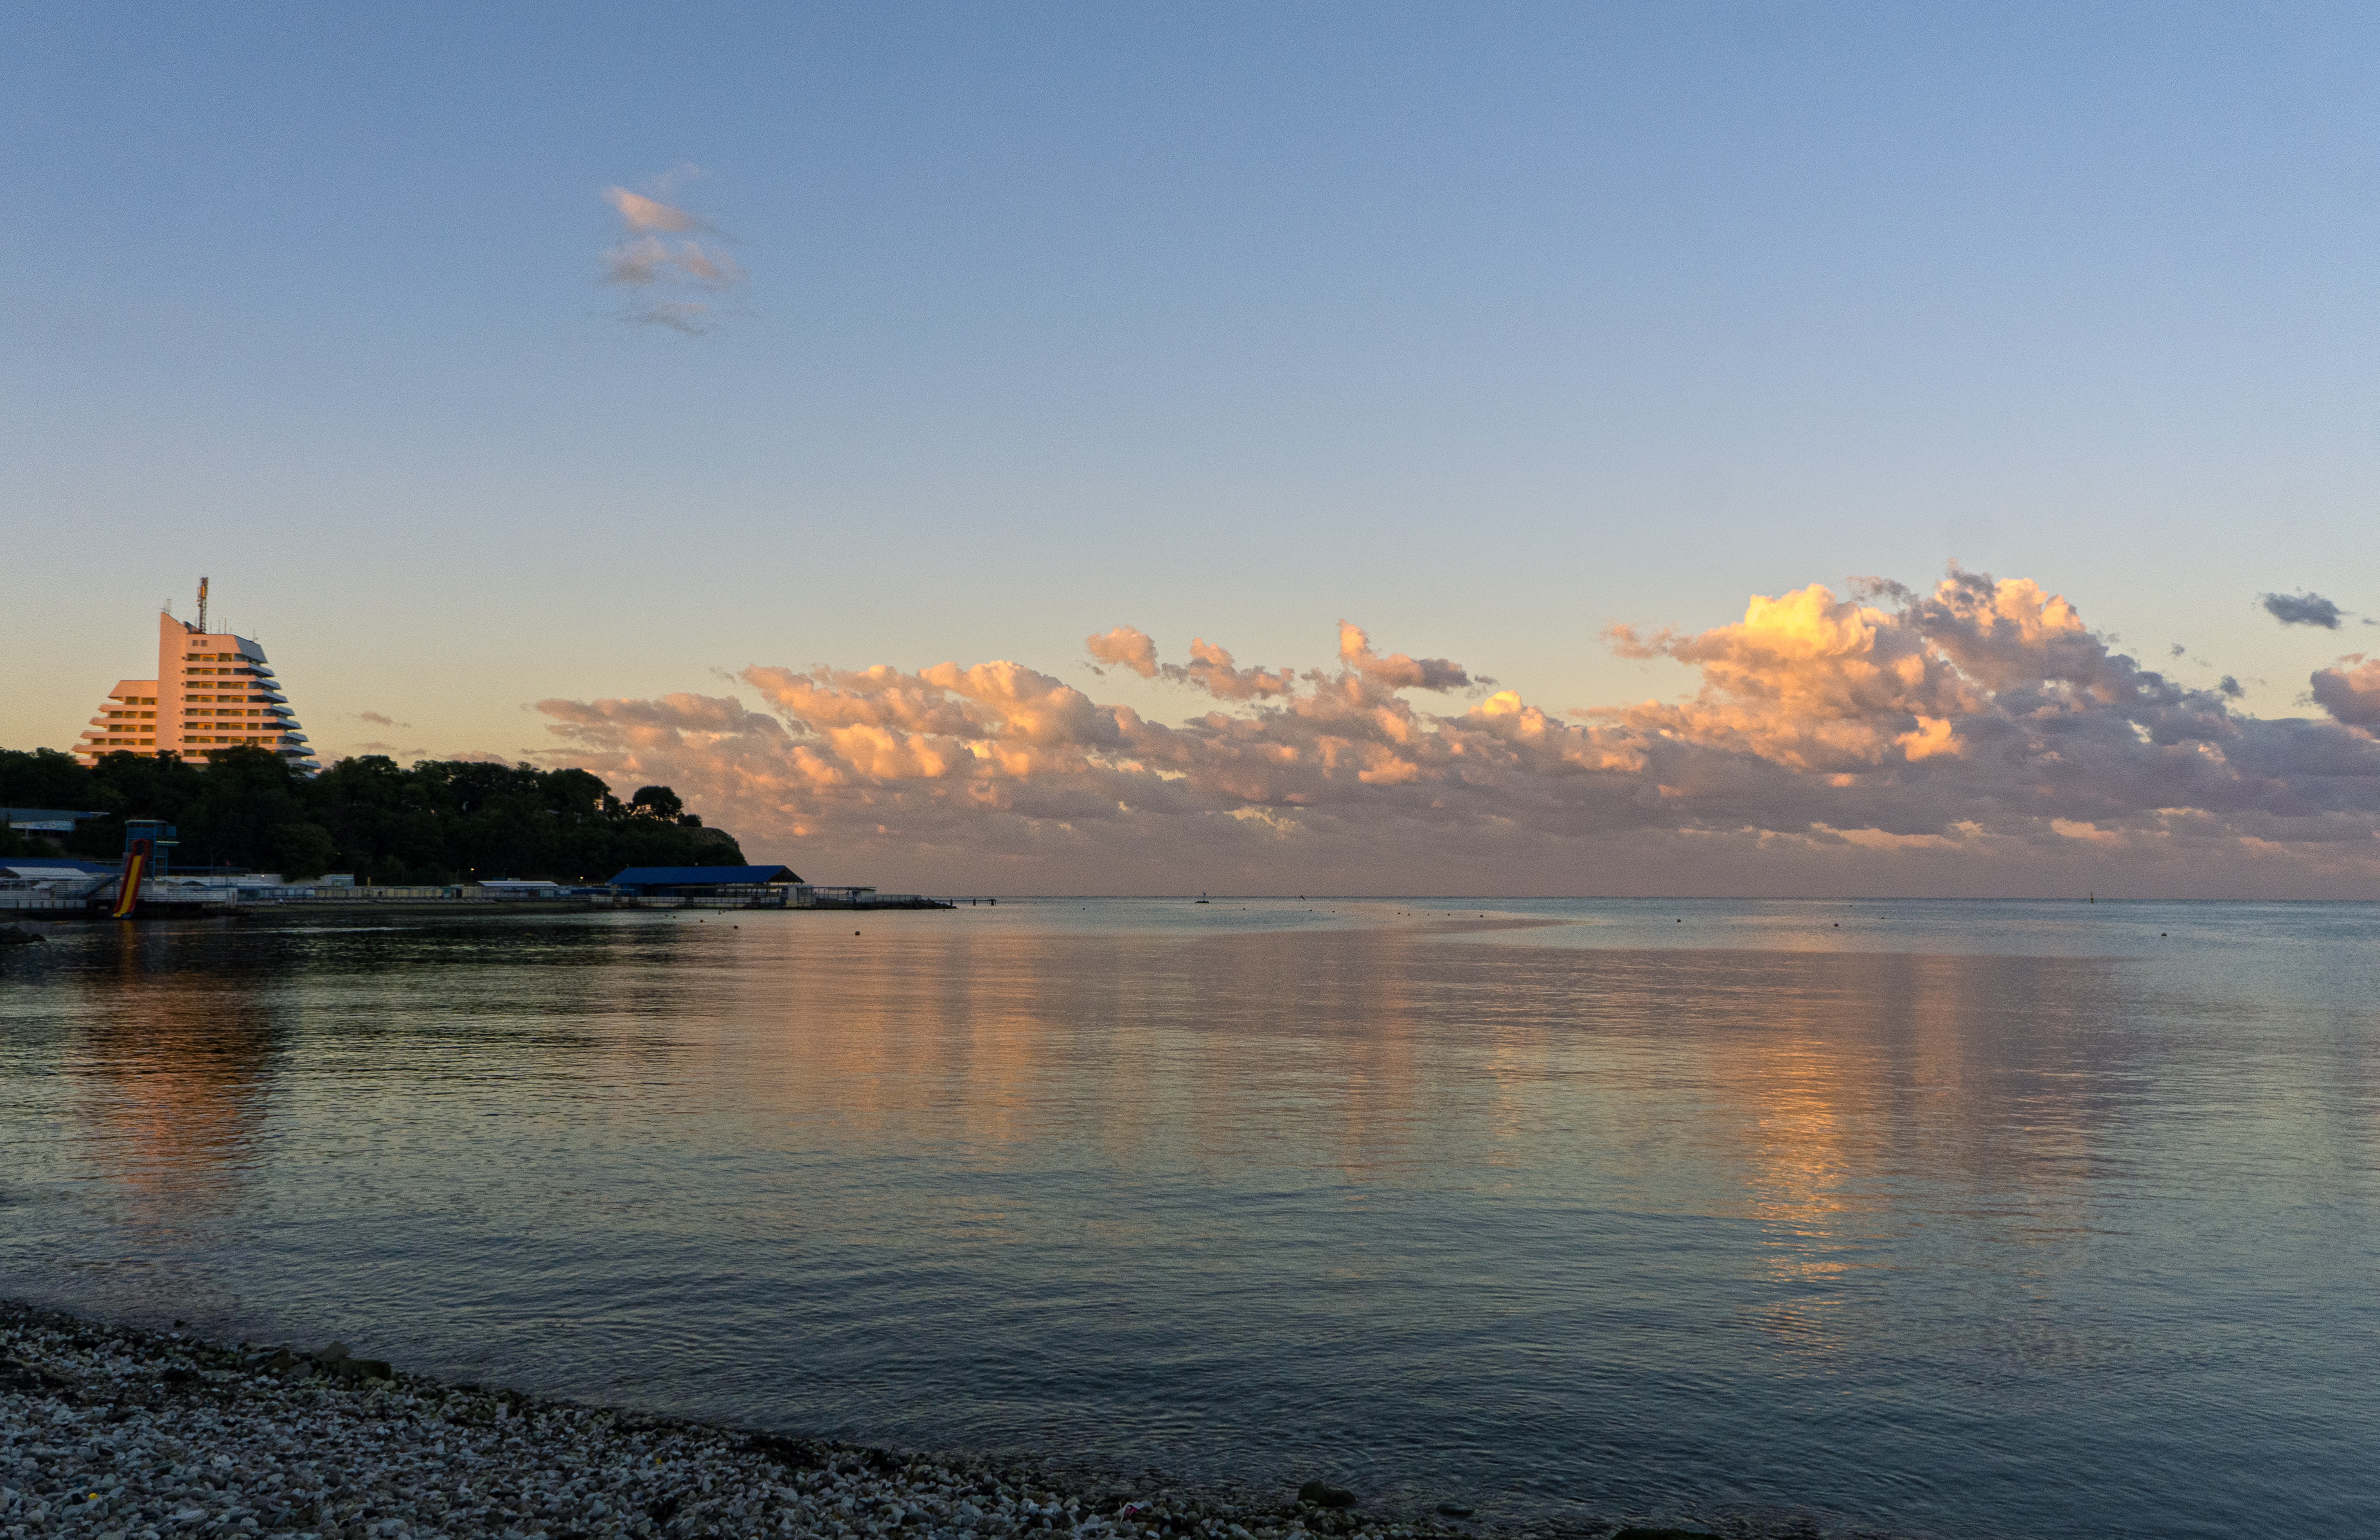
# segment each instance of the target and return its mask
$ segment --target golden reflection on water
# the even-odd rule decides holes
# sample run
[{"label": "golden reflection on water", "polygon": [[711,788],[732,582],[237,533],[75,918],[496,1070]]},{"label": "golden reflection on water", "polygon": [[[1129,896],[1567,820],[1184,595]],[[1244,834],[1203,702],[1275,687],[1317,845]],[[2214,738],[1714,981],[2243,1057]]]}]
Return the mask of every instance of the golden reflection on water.
[{"label": "golden reflection on water", "polygon": [[[2015,1270],[2046,1278],[2080,1262],[2072,1243],[2089,1228],[2092,1119],[2080,1075],[2050,1073],[2010,1079],[2010,1052],[2052,1070],[2081,1051],[2064,1039],[2089,1015],[2098,969],[2066,960],[1936,956],[1829,957],[1795,964],[1772,957],[1775,980],[1755,1020],[1709,1058],[1718,1131],[1737,1148],[1746,1213],[1760,1226],[1765,1270],[1786,1291],[1767,1309],[1766,1329],[1798,1354],[1829,1356],[1852,1351],[1856,1334],[1875,1329],[1888,1279],[1862,1290],[1855,1275],[1906,1266],[1900,1248],[1931,1222],[1985,1220],[1998,1247],[2029,1249],[2036,1255]],[[1996,1329],[2021,1335],[2021,1323],[2003,1318]]]},{"label": "golden reflection on water", "polygon": [[279,1037],[269,995],[258,991],[249,978],[215,976],[173,965],[168,943],[153,932],[121,925],[75,1031],[73,1049],[87,1070],[75,1083],[75,1114],[82,1127],[87,1160],[131,1200],[127,1215],[162,1243],[234,1212],[259,1159]]},{"label": "golden reflection on water", "polygon": [[[761,1024],[783,1051],[762,1068],[785,1100],[816,1101],[819,1087],[832,1086],[833,1113],[848,1131],[872,1137],[941,1134],[975,1149],[997,1149],[1045,1140],[1052,1133],[1053,1092],[1110,1163],[1124,1168],[1155,1159],[1239,1160],[1250,1153],[1253,1130],[1239,1110],[1251,1095],[1286,1113],[1285,1097],[1319,1097],[1295,1107],[1302,1128],[1330,1128],[1330,1160],[1353,1182],[1378,1180],[1407,1139],[1419,1108],[1412,1010],[1404,983],[1347,948],[1301,949],[1292,938],[1259,937],[1225,943],[1165,939],[1026,935],[948,946],[895,940],[826,970],[796,946],[783,971],[765,965],[742,972],[736,1017]],[[1267,1046],[1261,1059],[1247,1050],[1257,1037]]]}]

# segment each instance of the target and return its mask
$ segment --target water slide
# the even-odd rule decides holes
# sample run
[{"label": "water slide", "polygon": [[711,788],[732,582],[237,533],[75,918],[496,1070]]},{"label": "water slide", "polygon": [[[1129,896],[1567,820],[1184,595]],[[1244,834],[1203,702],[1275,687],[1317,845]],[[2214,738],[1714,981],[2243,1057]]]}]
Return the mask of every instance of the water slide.
[{"label": "water slide", "polygon": [[126,919],[132,917],[138,903],[140,882],[146,877],[153,850],[152,838],[135,838],[127,844],[124,867],[119,881],[119,891],[110,914],[110,918]]}]

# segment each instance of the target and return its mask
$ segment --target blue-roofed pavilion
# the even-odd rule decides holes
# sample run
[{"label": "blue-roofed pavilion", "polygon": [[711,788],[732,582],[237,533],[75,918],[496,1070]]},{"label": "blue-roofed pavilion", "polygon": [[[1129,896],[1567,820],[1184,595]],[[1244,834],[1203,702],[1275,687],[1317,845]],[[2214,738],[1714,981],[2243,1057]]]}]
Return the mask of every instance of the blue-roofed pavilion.
[{"label": "blue-roofed pavilion", "polygon": [[780,884],[799,884],[803,881],[789,867],[778,866],[656,867],[625,868],[609,880],[611,886],[638,896],[701,891],[709,889]]}]

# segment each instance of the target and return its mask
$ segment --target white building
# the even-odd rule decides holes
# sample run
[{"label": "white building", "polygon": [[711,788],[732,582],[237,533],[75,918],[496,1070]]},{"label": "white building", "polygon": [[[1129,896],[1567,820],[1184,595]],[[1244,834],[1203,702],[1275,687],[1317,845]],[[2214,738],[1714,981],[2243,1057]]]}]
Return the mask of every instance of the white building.
[{"label": "white building", "polygon": [[167,612],[160,612],[156,678],[119,680],[82,735],[75,753],[87,764],[110,752],[176,753],[193,763],[205,763],[211,754],[237,745],[257,747],[280,755],[295,768],[309,773],[321,768],[261,646],[250,639],[205,628],[205,584],[201,581],[199,623],[181,622]]}]

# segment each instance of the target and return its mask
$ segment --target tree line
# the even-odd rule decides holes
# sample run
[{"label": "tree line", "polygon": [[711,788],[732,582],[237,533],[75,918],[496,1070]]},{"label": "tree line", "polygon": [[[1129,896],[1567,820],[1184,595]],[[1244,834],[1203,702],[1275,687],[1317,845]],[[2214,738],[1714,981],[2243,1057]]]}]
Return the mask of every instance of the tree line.
[{"label": "tree line", "polygon": [[173,868],[210,867],[278,872],[290,879],[352,871],[359,884],[440,884],[504,878],[599,882],[627,867],[746,865],[739,844],[724,831],[705,827],[668,786],[642,786],[624,803],[591,771],[487,762],[424,760],[407,768],[382,755],[346,758],[309,778],[261,748],[217,750],[203,769],[171,755],[109,754],[90,767],[55,749],[0,750],[0,806],[103,812],[62,837],[0,829],[0,856],[64,853],[106,861],[121,855],[127,819],[158,819],[177,826],[179,843],[169,854]]}]

